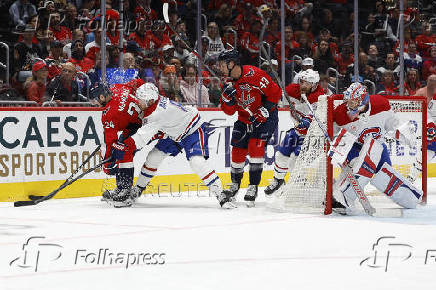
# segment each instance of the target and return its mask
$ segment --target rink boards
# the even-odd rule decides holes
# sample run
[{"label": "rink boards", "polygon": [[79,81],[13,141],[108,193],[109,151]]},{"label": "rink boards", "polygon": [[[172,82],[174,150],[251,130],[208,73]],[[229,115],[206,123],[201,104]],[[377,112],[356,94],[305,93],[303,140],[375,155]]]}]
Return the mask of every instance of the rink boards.
[{"label": "rink boards", "polygon": [[[0,201],[11,201],[26,198],[29,194],[44,195],[49,193],[63,183],[82,162],[99,144],[103,144],[103,130],[101,122],[101,110],[93,108],[0,108]],[[176,195],[180,192],[188,191],[194,195],[205,189],[198,177],[193,174],[183,152],[175,157],[168,157],[163,163],[156,176],[146,191],[150,193],[171,194]],[[201,113],[202,119],[210,123],[215,130],[209,139],[210,162],[225,184],[230,182],[230,143],[232,126],[237,117],[228,117],[220,109],[202,109]],[[101,195],[102,186],[108,184],[107,176],[100,170],[96,170],[59,193],[56,197],[63,198]],[[288,111],[279,111],[279,126],[268,146],[261,186],[265,186],[273,175],[273,158],[277,145],[287,131],[293,125]],[[137,176],[148,152],[154,144],[153,143],[135,155],[135,176]],[[410,163],[414,157],[402,154],[398,159],[402,162]],[[102,159],[99,154],[90,160],[90,167],[96,164]],[[428,166],[428,176],[436,176],[436,171],[433,165]],[[243,186],[247,185],[248,177],[244,176]],[[402,152],[395,149],[393,152]],[[89,168],[89,164],[84,169]]]}]

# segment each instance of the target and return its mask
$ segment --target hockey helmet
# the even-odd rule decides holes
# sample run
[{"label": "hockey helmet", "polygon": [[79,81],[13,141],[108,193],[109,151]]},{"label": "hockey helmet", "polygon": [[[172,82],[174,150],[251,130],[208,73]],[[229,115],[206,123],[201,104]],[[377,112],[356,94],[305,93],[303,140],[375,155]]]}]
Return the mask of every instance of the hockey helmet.
[{"label": "hockey helmet", "polygon": [[218,62],[220,61],[224,61],[228,63],[230,61],[232,61],[238,64],[239,64],[240,60],[240,57],[238,51],[235,49],[231,49],[233,50],[225,50],[220,53],[218,57]]},{"label": "hockey helmet", "polygon": [[353,82],[347,89],[344,93],[344,98],[342,98],[346,101],[352,99],[358,99],[359,103],[363,103],[369,96],[365,86],[362,84],[358,82]]},{"label": "hockey helmet", "polygon": [[137,99],[146,103],[148,103],[150,100],[155,101],[159,98],[159,91],[157,87],[152,83],[151,82],[147,82],[139,87],[136,91],[136,96],[135,94],[136,99]]},{"label": "hockey helmet", "polygon": [[105,97],[111,96],[112,94],[112,92],[107,84],[103,82],[97,82],[89,91],[89,95],[88,97],[89,101],[95,102],[99,102],[99,99],[102,94]]},{"label": "hockey helmet", "polygon": [[314,86],[319,83],[320,79],[318,72],[311,69],[307,69],[307,70],[301,72],[300,79],[312,84],[312,86]]}]

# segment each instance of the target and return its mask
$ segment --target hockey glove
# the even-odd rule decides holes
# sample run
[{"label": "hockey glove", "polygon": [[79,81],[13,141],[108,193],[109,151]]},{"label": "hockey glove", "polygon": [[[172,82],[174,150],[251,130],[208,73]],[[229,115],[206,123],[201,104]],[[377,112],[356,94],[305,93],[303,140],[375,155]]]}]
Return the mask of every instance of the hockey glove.
[{"label": "hockey glove", "polygon": [[264,107],[262,106],[258,108],[258,109],[250,118],[251,123],[256,127],[257,127],[261,124],[266,122],[268,117],[269,117],[269,113],[267,109]]},{"label": "hockey glove", "polygon": [[147,145],[148,145],[155,140],[157,140],[164,139],[166,135],[165,134],[164,132],[160,131],[159,131],[155,134],[154,134],[152,138],[148,141]]},{"label": "hockey glove", "polygon": [[436,127],[435,123],[432,122],[428,124],[427,133],[427,138],[428,142],[435,142],[436,140]]},{"label": "hockey glove", "polygon": [[112,152],[111,157],[116,161],[121,160],[123,159],[125,154],[128,150],[128,146],[126,144],[119,142],[115,142],[117,143],[113,143],[111,147],[112,147]]},{"label": "hockey glove", "polygon": [[118,164],[114,162],[110,162],[112,163],[105,163],[103,166],[103,171],[108,175],[116,175],[118,171]]},{"label": "hockey glove", "polygon": [[307,134],[307,131],[310,126],[313,117],[309,115],[304,115],[303,117],[302,115],[299,123],[296,128],[296,129],[299,133],[304,135]]},{"label": "hockey glove", "polygon": [[222,94],[221,99],[222,97],[222,100],[226,105],[231,106],[235,105],[236,102],[235,101],[236,89],[230,84],[225,84],[223,87]]}]

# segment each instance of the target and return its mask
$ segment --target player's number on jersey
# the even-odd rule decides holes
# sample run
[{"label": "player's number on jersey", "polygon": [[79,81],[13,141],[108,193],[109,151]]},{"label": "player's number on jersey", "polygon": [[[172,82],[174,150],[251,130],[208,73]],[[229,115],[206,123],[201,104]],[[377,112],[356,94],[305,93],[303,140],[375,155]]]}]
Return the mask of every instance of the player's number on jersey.
[{"label": "player's number on jersey", "polygon": [[260,81],[260,83],[259,83],[261,88],[266,88],[268,86],[269,82],[267,78],[266,77],[262,77]]},{"label": "player's number on jersey", "polygon": [[106,121],[104,123],[104,128],[106,129],[115,128],[115,126],[113,122],[111,120],[110,122]]},{"label": "player's number on jersey", "polygon": [[139,116],[140,115],[142,111],[141,110],[137,104],[133,102],[130,102],[129,105],[127,112],[128,114],[132,116],[134,112],[135,110]]}]

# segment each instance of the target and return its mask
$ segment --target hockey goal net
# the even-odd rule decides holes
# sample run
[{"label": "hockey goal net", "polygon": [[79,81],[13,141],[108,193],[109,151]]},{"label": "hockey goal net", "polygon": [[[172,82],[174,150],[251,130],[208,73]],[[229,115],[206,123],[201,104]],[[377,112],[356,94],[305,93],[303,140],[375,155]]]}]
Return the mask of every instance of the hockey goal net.
[{"label": "hockey goal net", "polygon": [[[329,144],[318,124],[314,118],[302,145],[300,153],[293,166],[289,168],[290,175],[286,185],[282,186],[275,195],[270,207],[277,209],[299,213],[319,213],[330,214],[332,210],[332,197],[340,194],[335,183],[340,177],[341,170],[331,165],[327,152]],[[398,142],[394,139],[384,138],[388,148],[393,167],[401,173],[404,177],[408,176],[420,153],[422,164],[422,174],[415,180],[414,185],[424,191],[423,203],[426,202],[427,183],[426,152],[426,134],[427,106],[425,97],[411,97],[387,96],[392,109],[397,115],[400,121],[400,125],[409,121],[416,125],[417,146],[411,148]],[[333,114],[334,108],[342,103],[342,94],[332,96],[320,96],[315,114],[325,130],[333,140],[334,135]],[[364,190],[374,207],[380,206],[384,203],[389,202],[387,197],[369,185]]]}]

